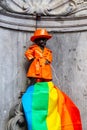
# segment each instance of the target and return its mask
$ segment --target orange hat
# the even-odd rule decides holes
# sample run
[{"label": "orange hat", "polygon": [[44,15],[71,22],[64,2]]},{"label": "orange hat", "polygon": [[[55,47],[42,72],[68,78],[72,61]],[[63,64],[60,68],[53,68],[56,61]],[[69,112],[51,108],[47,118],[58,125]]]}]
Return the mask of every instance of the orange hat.
[{"label": "orange hat", "polygon": [[53,36],[47,33],[49,32],[46,31],[46,29],[39,28],[41,29],[38,29],[35,31],[33,36],[31,36],[30,40],[33,42],[35,39],[40,38],[45,38],[49,39]]}]

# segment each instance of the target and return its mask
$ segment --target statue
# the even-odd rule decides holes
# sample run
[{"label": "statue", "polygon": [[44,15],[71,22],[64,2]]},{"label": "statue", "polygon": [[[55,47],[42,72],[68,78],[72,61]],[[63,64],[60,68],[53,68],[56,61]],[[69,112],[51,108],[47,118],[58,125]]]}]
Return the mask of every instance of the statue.
[{"label": "statue", "polygon": [[46,41],[52,37],[45,29],[39,28],[41,29],[37,29],[34,34],[30,39],[30,40],[34,42],[34,44],[30,46],[26,52],[25,51],[25,55],[30,62],[31,60],[31,62],[27,75],[28,78],[35,79],[35,83],[34,81],[33,84],[29,85],[22,97],[22,104],[26,120],[28,130],[71,130],[82,130],[82,128],[80,116],[78,108],[73,103],[68,96],[64,93],[57,87],[56,87],[52,81],[52,75],[50,65],[52,61],[52,51],[47,48],[46,47]]},{"label": "statue", "polygon": [[52,36],[50,34],[49,35],[45,29],[39,29],[37,30],[36,30],[34,34],[31,38],[31,41],[35,43],[34,44],[30,46],[26,52],[25,51],[25,55],[30,62],[32,62],[29,68],[27,75],[27,77],[33,80],[33,79],[37,81],[35,82],[40,81],[51,81],[52,79],[52,74],[50,65],[52,61],[52,51],[46,47],[46,43],[48,39],[49,40]]}]

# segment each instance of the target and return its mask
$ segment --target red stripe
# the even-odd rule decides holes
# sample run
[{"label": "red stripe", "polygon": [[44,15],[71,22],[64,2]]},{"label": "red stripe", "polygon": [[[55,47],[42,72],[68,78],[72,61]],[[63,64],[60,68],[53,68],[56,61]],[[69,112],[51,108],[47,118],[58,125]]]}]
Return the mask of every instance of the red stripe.
[{"label": "red stripe", "polygon": [[57,90],[59,99],[58,100],[58,111],[60,115],[61,119],[61,126],[62,126],[61,130],[82,130],[82,125],[81,121],[80,114],[79,110],[69,97],[63,92],[58,88],[55,86],[54,86]]},{"label": "red stripe", "polygon": [[70,115],[74,128],[74,130],[82,130],[82,125],[81,121],[80,114],[79,110],[69,97],[63,92],[62,93],[64,97],[66,106]]}]

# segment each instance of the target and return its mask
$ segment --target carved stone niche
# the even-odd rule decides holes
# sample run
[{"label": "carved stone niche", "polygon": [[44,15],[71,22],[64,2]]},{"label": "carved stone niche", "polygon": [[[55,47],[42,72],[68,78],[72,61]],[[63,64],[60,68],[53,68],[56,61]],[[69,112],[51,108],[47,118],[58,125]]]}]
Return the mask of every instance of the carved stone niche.
[{"label": "carved stone niche", "polygon": [[[2,27],[14,29],[18,30],[29,31],[34,31],[36,27],[41,27],[45,28],[45,27],[50,31],[65,32],[70,31],[87,30],[87,19],[86,21],[87,15],[87,0],[42,0],[44,1],[40,0],[1,0],[0,3],[0,26]],[[36,15],[40,15],[40,19],[38,20],[36,20]]]},{"label": "carved stone niche", "polygon": [[11,12],[19,13],[30,14],[38,13],[46,15],[64,15],[70,13],[74,10],[76,9],[76,2],[73,0],[43,0],[45,1],[39,0],[1,0],[1,7],[2,7],[6,10],[10,11]]},{"label": "carved stone niche", "polygon": [[75,13],[79,11],[80,13],[83,12],[84,9],[86,12],[87,8],[87,0],[43,0],[45,1],[39,0],[1,0],[0,2],[0,6],[5,10],[9,11],[10,12],[25,14],[32,14],[37,13],[45,15],[52,15],[63,16]]}]

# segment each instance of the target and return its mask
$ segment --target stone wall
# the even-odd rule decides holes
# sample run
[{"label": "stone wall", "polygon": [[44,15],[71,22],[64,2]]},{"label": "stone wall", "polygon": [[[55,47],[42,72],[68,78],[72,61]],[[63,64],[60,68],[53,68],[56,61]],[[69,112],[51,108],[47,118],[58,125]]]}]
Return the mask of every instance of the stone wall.
[{"label": "stone wall", "polygon": [[[83,32],[63,33],[53,33],[52,31],[53,38],[48,41],[47,45],[53,52],[53,61],[52,65],[53,71],[53,80],[55,84],[55,85],[59,86],[61,90],[65,92],[74,102],[78,107],[80,109],[83,127],[83,130],[86,130],[87,126],[87,118],[86,114],[87,110],[87,63],[87,32]],[[30,32],[23,32],[0,28],[0,79],[0,83],[1,87],[0,94],[0,106],[1,110],[0,111],[1,119],[0,124],[1,130],[5,130],[5,125],[7,121],[9,112],[12,106],[16,104],[18,100],[19,93],[27,87],[27,81],[26,74],[28,67],[28,63],[24,55],[25,50],[27,49],[30,44],[32,44],[29,40],[30,37],[32,33]]]}]

